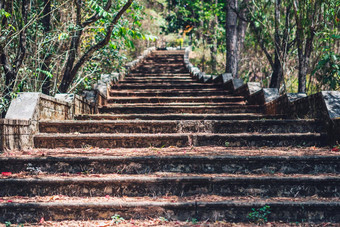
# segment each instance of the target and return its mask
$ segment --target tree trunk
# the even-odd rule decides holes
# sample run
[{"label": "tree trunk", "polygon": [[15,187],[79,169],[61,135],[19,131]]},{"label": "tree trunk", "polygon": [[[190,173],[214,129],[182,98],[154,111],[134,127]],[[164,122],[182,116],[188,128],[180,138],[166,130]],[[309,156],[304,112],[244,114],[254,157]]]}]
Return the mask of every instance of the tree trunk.
[{"label": "tree trunk", "polygon": [[281,7],[281,0],[276,0],[275,3],[275,33],[274,37],[275,47],[275,53],[274,66],[269,88],[278,88],[279,90],[283,77],[283,72],[281,58],[282,49],[281,48],[281,41],[279,33],[280,18],[281,12],[280,13]]},{"label": "tree trunk", "polygon": [[[42,20],[43,28],[45,36],[51,31],[51,0],[44,0],[44,7]],[[40,77],[43,82],[42,87],[42,93],[49,95],[51,90],[51,78],[43,73],[40,73]],[[49,69],[51,61],[51,53],[49,53],[47,52],[44,57],[42,68],[43,71],[49,71]]]},{"label": "tree trunk", "polygon": [[[215,31],[212,33],[212,37],[210,38],[211,42],[210,48],[211,58],[211,63],[212,71],[215,75],[217,72],[217,34],[218,18],[216,13],[215,16],[214,21],[213,19],[210,27]],[[216,12],[218,5],[218,0],[215,0],[215,6]]]},{"label": "tree trunk", "polygon": [[[315,0],[313,12],[308,12],[308,15],[305,19],[303,13],[299,12],[299,4],[295,0],[294,2],[295,17],[297,26],[296,35],[296,39],[298,51],[299,66],[298,81],[298,92],[306,93],[306,76],[309,70],[310,58],[311,54],[313,50],[313,41],[315,34],[315,16],[320,13],[319,2]],[[308,28],[307,32],[306,33],[305,28]],[[304,23],[304,20],[309,23]]]},{"label": "tree trunk", "polygon": [[244,47],[244,43],[245,37],[246,32],[248,23],[245,21],[247,9],[246,7],[250,0],[243,0],[242,4],[240,7],[239,17],[241,17],[242,18],[238,20],[238,25],[237,30],[238,36],[237,34],[238,40],[238,50],[239,54],[241,53]]},{"label": "tree trunk", "polygon": [[[19,70],[25,58],[26,54],[26,29],[25,25],[27,24],[28,0],[22,0],[21,11],[21,20],[17,22],[19,26],[18,29],[20,31],[19,36],[19,41],[17,45],[17,49],[16,54],[14,61],[11,61],[6,45],[8,43],[6,42],[1,43],[0,48],[0,61],[3,67],[5,74],[5,85],[6,87],[4,93],[4,97],[7,103],[10,103],[12,97],[11,96]],[[5,2],[2,6],[8,12],[12,12],[12,5]],[[1,22],[4,27],[7,23],[7,19],[5,19]],[[5,113],[2,113],[4,118]]]},{"label": "tree trunk", "polygon": [[227,3],[227,7],[226,28],[226,45],[227,49],[226,64],[226,72],[228,73],[232,73],[233,77],[236,78],[238,77],[238,62],[239,58],[238,49],[237,26],[237,13],[234,11],[237,10],[238,2],[237,0],[228,0]]}]

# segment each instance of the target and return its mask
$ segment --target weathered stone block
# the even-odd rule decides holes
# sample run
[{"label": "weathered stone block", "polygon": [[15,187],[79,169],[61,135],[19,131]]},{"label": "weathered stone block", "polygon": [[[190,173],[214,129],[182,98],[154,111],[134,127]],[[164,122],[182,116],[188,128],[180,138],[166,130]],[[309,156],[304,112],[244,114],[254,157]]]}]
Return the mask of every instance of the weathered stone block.
[{"label": "weathered stone block", "polygon": [[34,146],[33,145],[33,141],[32,136],[30,132],[30,128],[31,122],[26,120],[1,119],[0,120],[0,151],[18,149],[22,149],[30,147]]},{"label": "weathered stone block", "polygon": [[338,91],[323,91],[322,94],[326,107],[328,111],[328,114],[331,119],[340,118],[340,92]]},{"label": "weathered stone block", "polygon": [[274,88],[264,88],[254,93],[248,97],[248,102],[249,104],[253,104],[262,105],[273,101],[279,98],[280,97],[278,89]]}]

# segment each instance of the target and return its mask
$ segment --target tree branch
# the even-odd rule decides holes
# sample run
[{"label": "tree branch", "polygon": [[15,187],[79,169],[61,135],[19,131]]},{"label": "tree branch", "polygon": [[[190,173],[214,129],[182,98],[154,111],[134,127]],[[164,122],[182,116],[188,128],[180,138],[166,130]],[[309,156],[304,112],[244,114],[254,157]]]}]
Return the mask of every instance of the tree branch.
[{"label": "tree branch", "polygon": [[24,27],[20,33],[19,42],[19,47],[18,52],[16,58],[14,62],[15,67],[15,71],[14,74],[18,74],[17,73],[19,69],[22,64],[26,54],[26,26],[25,26],[27,23],[27,13],[28,7],[27,0],[22,0],[23,4],[22,5],[22,16],[24,24],[25,27]]},{"label": "tree branch", "polygon": [[71,74],[75,75],[82,65],[91,57],[94,52],[102,48],[108,44],[110,40],[112,31],[113,31],[114,26],[118,23],[118,21],[126,10],[130,7],[134,0],[128,0],[128,1],[120,10],[111,23],[106,32],[106,37],[101,41],[87,50],[81,58],[77,62],[72,70]]},{"label": "tree branch", "polygon": [[265,46],[263,41],[260,36],[259,37],[260,31],[256,27],[254,21],[250,21],[250,25],[253,30],[262,50],[265,54],[272,68],[274,68],[274,63],[272,57],[267,50]]},{"label": "tree branch", "polygon": [[[84,22],[83,21],[82,26],[83,28],[95,22],[101,18],[98,13],[96,13],[88,19]],[[107,11],[111,8],[112,4],[112,0],[108,0],[108,1],[106,5],[103,9],[106,11]]]}]

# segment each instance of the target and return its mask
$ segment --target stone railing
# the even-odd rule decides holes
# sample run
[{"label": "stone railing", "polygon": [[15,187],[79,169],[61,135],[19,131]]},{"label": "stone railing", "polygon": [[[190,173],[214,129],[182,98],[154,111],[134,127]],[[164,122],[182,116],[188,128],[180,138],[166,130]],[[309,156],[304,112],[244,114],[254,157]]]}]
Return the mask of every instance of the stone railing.
[{"label": "stone railing", "polygon": [[33,137],[39,130],[39,121],[50,120],[73,120],[75,115],[98,113],[98,108],[106,104],[106,100],[108,96],[109,87],[113,84],[124,78],[127,73],[136,67],[150,54],[155,50],[155,46],[144,51],[142,55],[132,62],[127,64],[124,73],[114,73],[102,75],[100,80],[94,85],[92,91],[85,91],[83,96],[72,94],[58,94],[54,97],[48,96],[41,93],[19,93],[17,97],[12,101],[6,115],[5,119],[0,119],[0,151],[7,150],[32,148],[34,146],[33,141]]},{"label": "stone railing", "polygon": [[189,60],[189,56],[191,49],[189,46],[185,51],[184,62],[192,77],[202,82],[213,82],[219,84],[224,88],[232,91],[236,94],[243,95],[246,99],[248,104],[264,105],[264,113],[270,115],[281,115],[293,118],[314,118],[322,120],[326,126],[328,133],[329,143],[331,144],[340,143],[340,91],[324,91],[308,96],[303,93],[291,93],[280,95],[278,89],[274,88],[263,88],[259,82],[252,82],[244,83],[242,79],[233,78],[232,74],[227,73],[219,75],[207,75],[198,68],[191,64]]}]

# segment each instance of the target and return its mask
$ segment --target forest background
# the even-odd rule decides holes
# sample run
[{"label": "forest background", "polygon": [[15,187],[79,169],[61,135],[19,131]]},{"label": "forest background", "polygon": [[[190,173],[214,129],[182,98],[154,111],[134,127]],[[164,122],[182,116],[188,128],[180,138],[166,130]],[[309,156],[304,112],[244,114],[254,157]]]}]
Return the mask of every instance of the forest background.
[{"label": "forest background", "polygon": [[4,114],[11,100],[19,92],[42,92],[52,96],[58,93],[76,93],[81,94],[83,90],[89,89],[99,79],[101,74],[124,71],[126,63],[137,57],[143,50],[153,45],[159,48],[192,46],[191,62],[208,74],[219,74],[229,72],[247,82],[258,81],[265,87],[279,88],[281,93],[290,92],[304,92],[311,94],[321,90],[340,90],[340,36],[339,32],[340,22],[340,0],[189,0],[40,0],[0,0],[0,113]]}]

